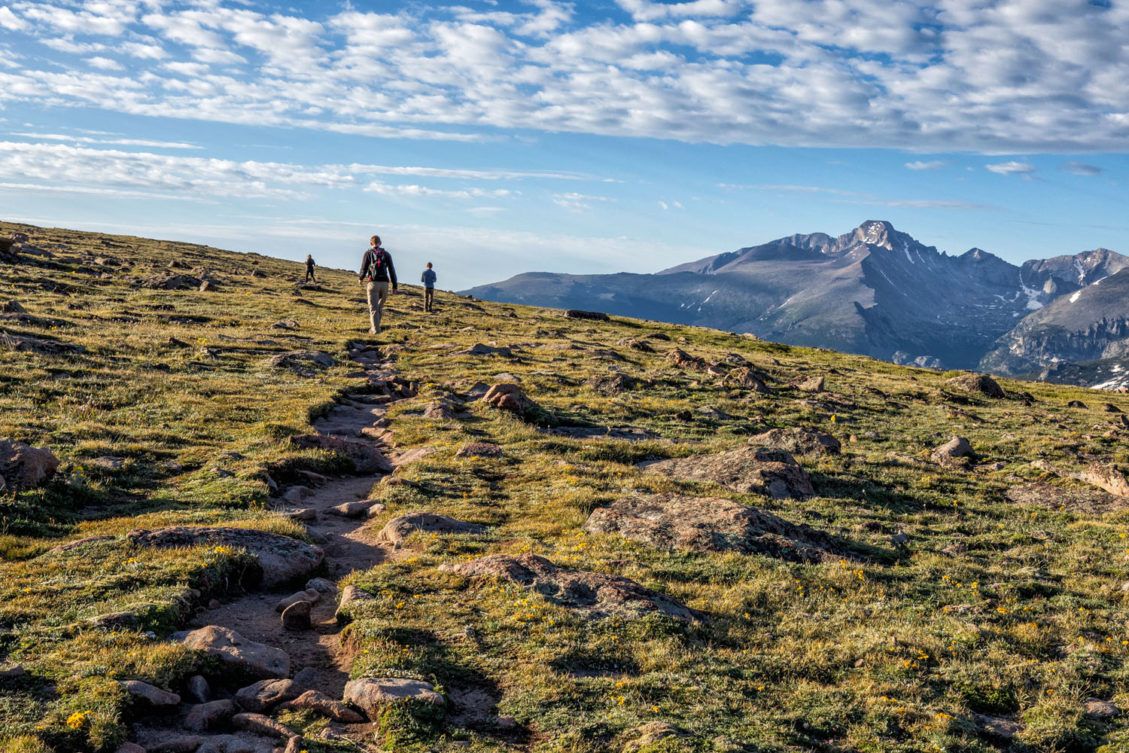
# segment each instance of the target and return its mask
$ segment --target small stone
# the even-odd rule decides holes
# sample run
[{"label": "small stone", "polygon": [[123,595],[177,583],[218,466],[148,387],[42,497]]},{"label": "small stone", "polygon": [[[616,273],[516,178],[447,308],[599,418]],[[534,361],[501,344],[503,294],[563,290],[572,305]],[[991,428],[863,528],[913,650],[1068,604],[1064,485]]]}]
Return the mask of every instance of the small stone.
[{"label": "small stone", "polygon": [[430,683],[406,678],[362,678],[349,681],[344,689],[344,701],[358,707],[371,719],[377,719],[382,711],[389,706],[410,701],[431,704],[442,707],[445,703],[443,696],[438,693]]},{"label": "small stone", "polygon": [[327,510],[328,513],[342,517],[349,518],[359,518],[365,516],[368,511],[379,503],[374,500],[356,500],[358,501],[347,502],[333,507]]},{"label": "small stone", "polygon": [[1079,400],[1071,400],[1067,402],[1066,406],[1070,408],[1080,409],[1087,410],[1087,405],[1083,401]]},{"label": "small stone", "polygon": [[201,675],[194,675],[187,681],[187,698],[198,704],[206,703],[210,700],[211,694],[211,689],[207,680]]},{"label": "small stone", "polygon": [[312,603],[308,601],[299,601],[290,605],[282,612],[281,619],[281,623],[285,629],[295,631],[307,630],[311,628],[311,619]]},{"label": "small stone", "polygon": [[195,705],[191,707],[185,717],[184,726],[191,731],[202,732],[219,726],[227,722],[238,710],[237,706],[232,700],[224,699]]},{"label": "small stone", "polygon": [[312,490],[304,486],[294,486],[287,489],[282,496],[282,500],[287,503],[294,504],[299,503],[313,494]]},{"label": "small stone", "polygon": [[148,683],[136,680],[124,680],[119,683],[124,690],[133,697],[144,700],[150,705],[156,707],[166,707],[179,705],[181,699],[178,694],[164,690]]},{"label": "small stone", "polygon": [[336,593],[337,589],[336,585],[332,582],[324,578],[313,578],[306,583],[306,591],[312,590],[322,594],[331,594]]},{"label": "small stone", "polygon": [[207,608],[213,610],[220,608],[222,605],[218,599],[213,598],[208,601]]},{"label": "small stone", "polygon": [[298,592],[282,599],[275,605],[275,611],[281,613],[294,604],[303,601],[313,604],[319,601],[321,596],[321,591],[311,588],[309,588],[303,591]]},{"label": "small stone", "polygon": [[966,465],[976,455],[967,438],[955,436],[947,442],[935,448],[932,453],[933,459],[937,462],[948,465]]},{"label": "small stone", "polygon": [[1119,708],[1111,701],[1094,698],[1090,698],[1084,701],[1084,712],[1086,716],[1096,719],[1109,719],[1118,716],[1120,712]]}]

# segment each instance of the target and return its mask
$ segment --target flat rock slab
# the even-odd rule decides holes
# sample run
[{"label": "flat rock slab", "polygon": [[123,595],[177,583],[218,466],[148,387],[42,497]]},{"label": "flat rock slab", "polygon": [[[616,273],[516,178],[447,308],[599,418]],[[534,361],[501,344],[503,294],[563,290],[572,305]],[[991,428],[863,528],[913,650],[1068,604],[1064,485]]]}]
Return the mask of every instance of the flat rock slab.
[{"label": "flat rock slab", "polygon": [[268,711],[276,705],[296,698],[305,689],[296,680],[287,678],[261,680],[238,690],[235,695],[235,701],[244,710],[257,713],[263,713]]},{"label": "flat rock slab", "polygon": [[633,618],[656,612],[684,621],[697,620],[696,615],[689,609],[673,600],[624,577],[560,567],[545,558],[530,554],[517,556],[491,555],[470,561],[450,568],[455,572],[470,578],[486,578],[504,580],[538,592],[548,600],[565,607],[581,610],[596,618],[615,616]]},{"label": "flat rock slab", "polygon": [[750,439],[751,443],[779,449],[798,454],[816,454],[837,455],[841,453],[841,444],[839,440],[827,433],[812,429],[800,427],[789,427],[770,430],[754,436]]},{"label": "flat rock slab", "polygon": [[124,680],[119,683],[124,690],[133,697],[144,701],[154,707],[173,707],[179,705],[181,698],[177,693],[171,692],[142,681],[134,680]]},{"label": "flat rock slab", "polygon": [[232,669],[260,678],[285,678],[290,672],[290,657],[282,650],[249,640],[230,628],[211,625],[189,632],[183,642],[186,647],[204,652],[217,658]]},{"label": "flat rock slab", "polygon": [[140,528],[129,533],[128,538],[135,547],[178,548],[200,546],[224,546],[245,550],[257,560],[262,573],[262,585],[267,588],[274,588],[307,576],[321,564],[324,554],[321,548],[284,535],[248,529],[225,527],[195,527],[180,526],[151,531]]},{"label": "flat rock slab", "polygon": [[393,466],[386,456],[371,441],[316,434],[291,437],[291,444],[300,449],[310,449],[326,451],[340,455],[351,462],[357,474],[392,473]]},{"label": "flat rock slab", "polygon": [[296,698],[285,703],[282,708],[290,710],[308,710],[339,722],[350,724],[362,723],[366,718],[343,702],[335,699],[317,690],[308,690]]},{"label": "flat rock slab", "polygon": [[1129,507],[1129,499],[1108,493],[1099,489],[1088,487],[1064,487],[1049,483],[1032,483],[1008,489],[1006,496],[1010,501],[1021,504],[1032,504],[1052,510],[1065,510],[1099,514]]},{"label": "flat rock slab", "polygon": [[681,480],[711,481],[738,493],[760,493],[776,499],[809,497],[815,494],[809,475],[787,451],[750,445],[714,454],[642,463],[639,467],[646,473],[657,473]]},{"label": "flat rock slab", "polygon": [[445,700],[430,683],[406,678],[362,678],[349,681],[344,689],[344,702],[360,708],[371,719],[378,719],[382,711],[390,706],[411,701],[445,707]]},{"label": "flat rock slab", "polygon": [[478,524],[461,521],[450,517],[428,512],[416,512],[396,517],[389,521],[380,532],[378,536],[379,540],[395,544],[401,544],[407,537],[416,532],[445,534],[456,533],[482,533],[486,530],[485,526]]},{"label": "flat rock slab", "polygon": [[716,551],[733,551],[763,554],[792,561],[813,562],[837,556],[835,540],[830,536],[809,526],[794,524],[752,507],[724,498],[682,496],[673,494],[657,494],[624,497],[607,506],[594,510],[583,529],[591,533],[612,533],[665,550]]}]

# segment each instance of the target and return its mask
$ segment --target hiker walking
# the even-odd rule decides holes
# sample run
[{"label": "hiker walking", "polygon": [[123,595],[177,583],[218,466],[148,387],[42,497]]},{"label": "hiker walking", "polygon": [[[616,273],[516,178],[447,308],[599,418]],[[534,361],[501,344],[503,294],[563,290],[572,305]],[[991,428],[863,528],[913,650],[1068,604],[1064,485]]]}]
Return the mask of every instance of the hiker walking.
[{"label": "hiker walking", "polygon": [[308,254],[306,261],[306,271],[305,282],[308,283],[312,281],[316,284],[315,267],[315,262],[312,255]]},{"label": "hiker walking", "polygon": [[433,269],[432,263],[428,262],[425,269],[422,274],[421,278],[425,291],[425,312],[433,312],[434,288],[437,278],[437,276]]},{"label": "hiker walking", "polygon": [[373,235],[370,240],[370,248],[364,253],[359,274],[359,278],[366,287],[370,316],[370,334],[379,334],[384,305],[389,295],[398,289],[397,279],[391,255],[381,245],[381,238],[377,235]]}]

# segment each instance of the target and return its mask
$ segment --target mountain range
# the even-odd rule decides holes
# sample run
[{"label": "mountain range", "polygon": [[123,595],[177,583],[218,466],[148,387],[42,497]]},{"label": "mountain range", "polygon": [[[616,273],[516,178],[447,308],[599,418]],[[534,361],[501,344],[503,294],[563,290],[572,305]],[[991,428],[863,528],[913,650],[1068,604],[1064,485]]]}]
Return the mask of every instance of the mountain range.
[{"label": "mountain range", "polygon": [[532,272],[463,292],[485,300],[565,308],[596,309],[612,314],[751,333],[766,339],[867,355],[894,362],[935,368],[980,369],[999,374],[1108,387],[1129,386],[1129,257],[1103,248],[1015,265],[977,247],[954,257],[920,242],[883,220],[870,220],[844,235],[799,234],[694,261],[651,274],[578,275]]}]

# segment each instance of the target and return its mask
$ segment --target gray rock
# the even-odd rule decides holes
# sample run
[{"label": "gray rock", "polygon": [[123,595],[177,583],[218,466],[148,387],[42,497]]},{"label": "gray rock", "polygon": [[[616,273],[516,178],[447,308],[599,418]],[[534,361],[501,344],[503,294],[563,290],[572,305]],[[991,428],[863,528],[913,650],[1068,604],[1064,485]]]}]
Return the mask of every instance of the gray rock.
[{"label": "gray rock", "polygon": [[656,473],[683,480],[711,481],[738,493],[761,493],[776,499],[789,498],[806,498],[814,495],[810,477],[787,451],[750,445],[714,454],[643,463],[639,467],[646,473]]},{"label": "gray rock", "polygon": [[303,601],[313,604],[320,600],[322,592],[313,588],[309,588],[303,591],[298,592],[282,599],[275,605],[275,611],[281,613],[294,604]]},{"label": "gray rock", "polygon": [[351,621],[353,617],[352,611],[357,605],[367,601],[372,601],[375,597],[370,593],[353,585],[347,585],[340,593],[335,617],[339,624]]},{"label": "gray rock", "polygon": [[947,442],[935,448],[932,452],[932,457],[936,462],[947,465],[966,465],[975,457],[975,453],[969,441],[963,437],[955,436]]},{"label": "gray rock", "polygon": [[459,533],[475,534],[484,532],[486,528],[480,524],[464,522],[450,517],[427,512],[417,512],[403,515],[394,518],[387,523],[378,535],[378,540],[398,545],[411,534],[417,532],[446,534]]},{"label": "gray rock", "polygon": [[241,713],[233,716],[231,721],[235,728],[284,740],[288,740],[298,736],[292,730],[267,716],[255,713]]},{"label": "gray rock", "polygon": [[379,506],[383,509],[383,505],[374,500],[358,500],[348,502],[329,508],[326,512],[340,517],[349,518],[356,518],[365,517],[371,508]]},{"label": "gray rock", "polygon": [[750,443],[781,449],[798,454],[819,454],[838,455],[841,451],[841,444],[839,440],[827,433],[812,429],[797,427],[771,429],[751,438]]},{"label": "gray rock", "polygon": [[370,720],[378,719],[382,711],[389,706],[410,701],[435,705],[441,707],[445,706],[445,700],[430,683],[406,678],[362,678],[349,681],[344,689],[344,701],[362,710]]},{"label": "gray rock", "polygon": [[235,702],[229,699],[223,699],[195,705],[189,708],[184,721],[184,726],[191,731],[202,732],[221,726],[231,719],[238,710]]},{"label": "gray rock", "polygon": [[313,578],[306,583],[306,591],[312,590],[322,594],[331,594],[336,593],[337,589],[336,585],[332,582],[324,578]]},{"label": "gray rock", "polygon": [[283,708],[294,710],[309,710],[339,722],[351,724],[364,722],[365,718],[360,714],[341,701],[334,699],[318,690],[309,690],[296,698],[283,704]]},{"label": "gray rock", "polygon": [[118,683],[130,695],[145,702],[154,707],[169,707],[179,705],[182,697],[175,693],[167,691],[145,682],[136,680],[125,680]]},{"label": "gray rock", "polygon": [[281,624],[285,629],[293,631],[309,630],[311,627],[311,621],[312,603],[308,601],[297,601],[286,608],[281,615]]},{"label": "gray rock", "polygon": [[218,658],[225,664],[234,669],[261,678],[274,678],[285,677],[289,674],[290,664],[289,656],[282,650],[246,639],[234,630],[221,626],[211,625],[189,632],[183,642],[189,648],[202,651]]},{"label": "gray rock", "polygon": [[24,443],[0,438],[0,475],[5,481],[9,489],[27,490],[44,485],[53,478],[59,468],[59,459],[49,450],[30,446]]},{"label": "gray rock", "polygon": [[235,701],[242,708],[250,712],[259,713],[264,713],[279,704],[297,697],[304,690],[296,680],[284,678],[262,680],[237,691],[235,695]]},{"label": "gray rock", "polygon": [[207,703],[211,697],[211,689],[207,680],[202,675],[194,675],[189,680],[187,684],[187,693],[189,698],[199,704]]}]

